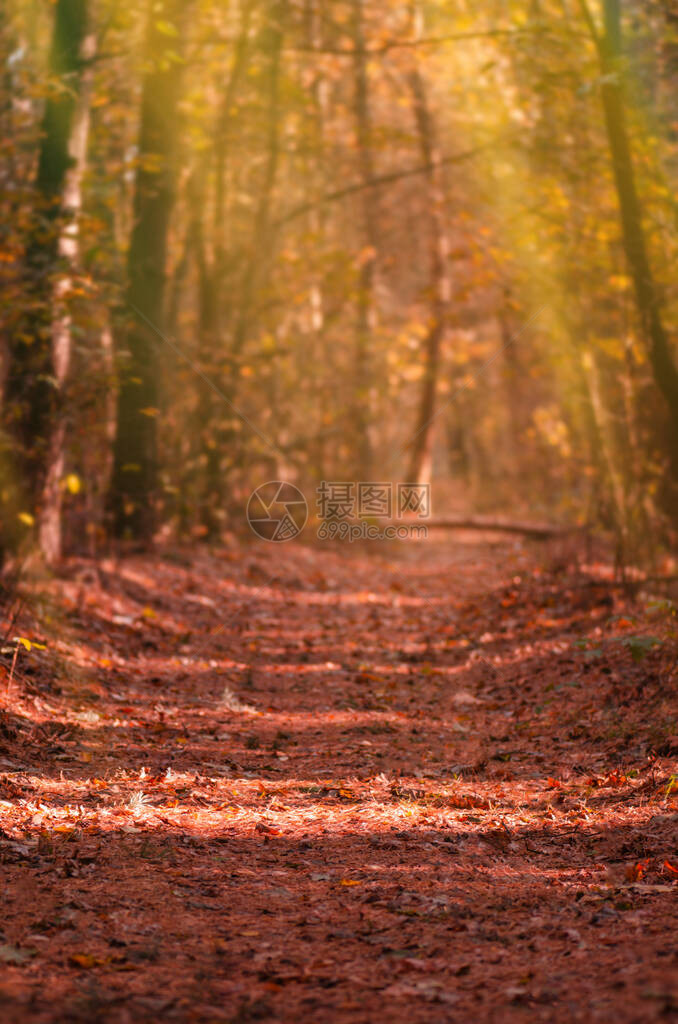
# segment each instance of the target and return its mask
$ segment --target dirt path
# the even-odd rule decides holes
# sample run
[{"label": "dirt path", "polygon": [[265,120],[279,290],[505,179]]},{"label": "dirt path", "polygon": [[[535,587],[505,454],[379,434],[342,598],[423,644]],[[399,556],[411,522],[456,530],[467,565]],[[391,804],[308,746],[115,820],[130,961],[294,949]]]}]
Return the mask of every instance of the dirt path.
[{"label": "dirt path", "polygon": [[678,819],[675,619],[661,602],[624,603],[618,591],[588,578],[548,574],[519,545],[449,544],[368,555],[350,550],[316,551],[295,545],[127,561],[100,569],[76,562],[49,590],[17,630],[48,648],[22,652],[0,724],[0,873],[3,901],[0,941],[0,1020],[10,1022],[291,1022],[646,1021],[678,1018]]}]

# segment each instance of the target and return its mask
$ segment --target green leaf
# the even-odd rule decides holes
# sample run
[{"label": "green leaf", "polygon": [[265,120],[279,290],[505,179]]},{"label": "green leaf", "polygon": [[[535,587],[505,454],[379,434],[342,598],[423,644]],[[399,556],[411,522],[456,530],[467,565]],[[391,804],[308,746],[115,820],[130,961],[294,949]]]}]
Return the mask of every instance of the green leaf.
[{"label": "green leaf", "polygon": [[0,962],[11,964],[22,964],[28,961],[35,955],[35,951],[31,950],[22,950],[15,946],[8,944],[0,944]]},{"label": "green leaf", "polygon": [[653,648],[663,643],[660,638],[652,636],[632,636],[626,637],[621,640],[622,645],[628,648],[635,662],[641,661],[649,652]]}]

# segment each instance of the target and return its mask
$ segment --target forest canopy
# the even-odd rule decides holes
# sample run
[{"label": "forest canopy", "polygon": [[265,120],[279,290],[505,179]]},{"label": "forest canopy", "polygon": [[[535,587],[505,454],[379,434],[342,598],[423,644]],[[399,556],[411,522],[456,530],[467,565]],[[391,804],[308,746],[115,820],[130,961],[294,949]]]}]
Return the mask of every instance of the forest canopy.
[{"label": "forest canopy", "polygon": [[678,16],[671,3],[571,0],[381,3],[360,0],[160,0],[138,5],[97,0],[13,1],[0,16],[0,129],[5,157],[0,167],[3,558],[37,545],[49,563],[66,551],[98,551],[106,535],[146,543],[159,534],[214,539],[243,519],[248,494],[266,480],[285,479],[307,488],[327,479],[435,481],[434,510],[517,514],[607,529],[628,557],[646,557],[675,539],[678,473],[676,218]]}]

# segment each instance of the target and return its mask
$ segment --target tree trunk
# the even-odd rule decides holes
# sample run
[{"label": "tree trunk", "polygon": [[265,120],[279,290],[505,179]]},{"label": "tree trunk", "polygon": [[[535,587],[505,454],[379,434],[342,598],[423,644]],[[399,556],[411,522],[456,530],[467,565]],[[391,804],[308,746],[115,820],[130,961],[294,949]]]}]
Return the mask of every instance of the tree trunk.
[{"label": "tree trunk", "polygon": [[592,351],[583,351],[581,358],[582,367],[588,389],[590,402],[601,451],[607,472],[614,509],[613,513],[618,546],[623,550],[627,548],[628,530],[628,506],[625,482],[618,454],[612,426],[601,392],[598,370]]},{"label": "tree trunk", "polygon": [[[239,31],[229,75],[225,84],[217,119],[214,153],[215,178],[214,187],[213,257],[210,263],[207,257],[202,218],[204,209],[195,210],[198,270],[200,363],[209,378],[216,376],[219,386],[227,397],[235,391],[232,363],[228,380],[224,380],[224,362],[219,342],[226,320],[225,307],[232,295],[223,296],[227,270],[226,217],[226,179],[230,155],[230,118],[250,59],[250,30],[255,0],[246,0],[241,6]],[[232,448],[233,440],[223,422],[225,412],[230,421],[232,410],[202,379],[199,383],[201,421],[198,425],[202,473],[199,502],[201,524],[210,540],[218,535],[224,523],[224,486],[223,457],[226,450]],[[261,210],[254,232],[268,233],[268,209],[277,169],[278,95],[279,64],[282,35],[279,19],[281,11],[263,39],[273,43],[269,89],[269,138],[273,135],[274,143],[267,170],[263,214]],[[264,239],[253,239],[253,251],[247,268],[238,325],[234,345],[236,351],[245,341],[257,266],[261,256],[257,251]]]},{"label": "tree trunk", "polygon": [[440,360],[440,345],[444,332],[450,298],[451,286],[448,270],[449,260],[449,245],[444,220],[444,191],[440,176],[443,172],[436,165],[440,159],[435,129],[428,103],[426,84],[416,63],[409,77],[422,162],[427,167],[426,178],[428,187],[426,199],[429,223],[431,311],[429,329],[423,344],[424,372],[415,432],[412,441],[408,480],[417,483],[428,483],[431,479],[436,397]]},{"label": "tree trunk", "polygon": [[631,147],[627,129],[623,81],[620,5],[619,0],[604,0],[605,31],[599,46],[603,75],[601,87],[602,102],[619,206],[624,250],[633,284],[641,330],[649,350],[649,357],[655,382],[667,404],[670,417],[670,449],[673,474],[678,479],[678,372],[671,351],[671,347],[662,316],[660,295],[651,269],[642,219],[642,209],[636,185]]},{"label": "tree trunk", "polygon": [[[81,75],[80,88],[73,114],[68,149],[71,163],[66,174],[62,198],[63,219],[57,245],[57,256],[63,264],[63,275],[56,280],[53,297],[54,315],[51,340],[53,368],[60,401],[49,431],[46,468],[38,526],[39,547],[48,566],[56,563],[62,555],[62,478],[64,474],[67,416],[63,397],[68,375],[72,349],[71,314],[68,305],[68,295],[72,285],[72,273],[75,269],[79,253],[79,228],[78,219],[82,205],[82,182],[86,166],[89,131],[92,74],[91,63]],[[94,56],[95,36],[89,33],[83,40],[81,50],[84,57],[89,60]]]},{"label": "tree trunk", "polygon": [[[201,378],[197,381],[199,400],[196,412],[195,436],[198,440],[200,457],[199,461],[201,478],[198,485],[199,518],[208,538],[212,539],[218,535],[221,524],[223,489],[222,491],[219,417],[223,400],[215,394],[205,379]],[[216,259],[210,264],[207,255],[202,214],[206,198],[205,191],[206,184],[204,180],[197,187],[195,197],[196,251],[198,275],[198,335],[200,364],[205,374],[211,378],[218,358],[219,332],[219,285]]]},{"label": "tree trunk", "polygon": [[[313,415],[314,433],[309,440],[308,456],[311,474],[318,480],[325,480],[325,468],[327,437],[327,406],[325,401],[328,373],[331,362],[326,319],[325,271],[321,261],[309,289],[308,348],[308,368],[311,391],[317,397]],[[327,157],[326,127],[330,103],[330,84],[323,69],[318,67],[310,89],[311,101],[309,106],[307,131],[310,144],[304,170],[304,178],[310,195],[321,194],[331,179],[332,169]],[[305,0],[303,18],[305,44],[309,50],[322,49],[324,33],[326,29],[322,9],[314,0]],[[327,215],[323,205],[315,205],[307,212],[309,237],[316,238],[321,252],[327,241]]]},{"label": "tree trunk", "polygon": [[[362,198],[363,220],[363,248],[359,260],[356,330],[354,406],[353,413],[357,442],[357,472],[361,479],[370,480],[373,456],[370,436],[371,342],[375,325],[374,292],[378,236],[378,215],[374,189],[365,187]],[[365,186],[374,178],[374,166],[372,156],[372,131],[368,92],[367,58],[364,35],[363,16],[363,0],[353,0],[354,75],[354,114],[360,176]]]},{"label": "tree trunk", "polygon": [[241,83],[247,69],[250,53],[250,30],[255,0],[244,0],[241,7],[241,22],[230,72],[222,96],[216,124],[216,136],[214,148],[215,176],[214,229],[214,256],[215,274],[222,275],[225,269],[226,247],[226,173],[230,154],[229,149],[230,138],[229,129],[233,106],[236,100]]},{"label": "tree trunk", "polygon": [[[81,181],[85,163],[89,120],[88,63],[93,54],[93,37],[87,35],[88,17],[87,0],[57,0],[49,59],[51,75],[59,82],[46,101],[36,180],[36,206],[25,256],[27,314],[12,337],[6,392],[7,411],[15,446],[13,491],[20,510],[39,521],[39,544],[48,563],[57,560],[61,551],[61,482],[66,424],[63,393],[71,354],[71,337],[68,295],[78,248],[77,219],[81,204]],[[5,515],[5,542],[11,549],[20,542],[12,513]]]},{"label": "tree trunk", "polygon": [[113,533],[120,538],[129,537],[142,542],[151,540],[155,527],[157,496],[157,443],[160,361],[158,357],[159,333],[164,329],[164,299],[167,238],[175,188],[175,155],[180,78],[180,64],[174,53],[178,39],[168,38],[167,25],[171,25],[180,32],[179,20],[184,5],[178,0],[165,0],[149,10],[146,44],[146,71],[142,86],[138,163],[134,200],[134,220],[127,260],[127,275],[125,321],[118,346],[120,373],[114,458],[110,499]]},{"label": "tree trunk", "polygon": [[[255,333],[272,260],[274,227],[271,221],[271,211],[280,158],[280,85],[282,48],[288,7],[287,0],[268,0],[264,13],[264,24],[259,34],[258,46],[266,71],[264,81],[266,100],[266,157],[261,178],[250,244],[238,286],[239,307],[234,321],[230,357],[235,372],[238,358],[250,339]],[[230,426],[218,430],[218,443],[220,451],[228,449],[234,463],[238,458],[238,433]],[[227,403],[233,403],[236,396],[238,380],[234,371],[229,377],[221,382],[221,389]],[[216,200],[217,214],[222,201],[217,193]],[[242,69],[234,66],[233,71],[240,75]]]},{"label": "tree trunk", "polygon": [[287,0],[270,0],[266,13],[266,23],[260,34],[260,49],[267,66],[266,84],[268,96],[266,135],[266,157],[251,241],[251,246],[241,285],[241,302],[233,339],[233,355],[239,355],[253,329],[253,304],[255,295],[261,288],[263,279],[262,268],[269,264],[270,256],[269,248],[271,241],[271,208],[279,161],[280,101],[280,72],[283,31]]}]

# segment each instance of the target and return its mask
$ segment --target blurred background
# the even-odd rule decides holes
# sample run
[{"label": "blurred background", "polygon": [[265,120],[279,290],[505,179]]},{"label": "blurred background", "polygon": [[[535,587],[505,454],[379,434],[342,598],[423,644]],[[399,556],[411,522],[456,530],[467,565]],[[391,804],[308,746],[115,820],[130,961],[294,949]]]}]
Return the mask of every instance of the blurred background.
[{"label": "blurred background", "polygon": [[217,540],[242,526],[249,492],[271,478],[314,489],[320,480],[410,480],[433,483],[433,515],[492,514],[591,526],[608,534],[625,560],[652,562],[675,546],[678,511],[678,374],[675,342],[677,313],[678,11],[670,1],[458,0],[412,3],[369,0],[159,0],[136,4],[106,0],[12,0],[0,12],[0,237],[2,558],[37,550],[48,564],[69,553],[99,554],[112,537],[148,544],[153,538]]}]

